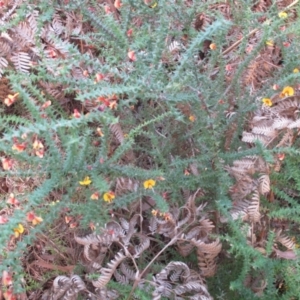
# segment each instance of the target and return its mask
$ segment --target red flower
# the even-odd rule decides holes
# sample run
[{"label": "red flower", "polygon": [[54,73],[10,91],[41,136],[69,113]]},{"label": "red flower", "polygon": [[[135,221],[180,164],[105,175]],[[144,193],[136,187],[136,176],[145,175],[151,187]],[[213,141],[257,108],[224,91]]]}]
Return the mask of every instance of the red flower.
[{"label": "red flower", "polygon": [[12,276],[11,273],[7,272],[8,271],[3,271],[2,276],[2,282],[3,286],[8,286],[12,284],[13,282]]},{"label": "red flower", "polygon": [[127,36],[130,37],[131,37],[133,33],[133,29],[132,28],[127,31]]},{"label": "red flower", "polygon": [[80,112],[76,109],[74,109],[73,117],[76,118],[80,118],[81,116]]}]

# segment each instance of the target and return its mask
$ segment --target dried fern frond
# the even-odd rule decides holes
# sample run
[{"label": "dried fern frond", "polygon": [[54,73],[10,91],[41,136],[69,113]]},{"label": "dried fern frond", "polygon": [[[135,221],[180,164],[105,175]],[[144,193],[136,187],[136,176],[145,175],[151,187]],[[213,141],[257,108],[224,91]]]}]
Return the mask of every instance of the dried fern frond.
[{"label": "dried fern frond", "polygon": [[209,243],[205,243],[202,241],[197,241],[193,239],[192,242],[197,248],[197,251],[198,265],[201,271],[201,274],[205,277],[210,277],[214,275],[216,271],[217,265],[216,267],[216,262],[215,260],[218,254],[221,252],[222,246],[219,239],[213,242]]},{"label": "dried fern frond", "polygon": [[281,234],[282,232],[282,230],[278,230],[276,233],[276,237],[275,242],[281,243],[280,244],[289,250],[294,250],[296,245],[295,246],[295,242],[289,237]]},{"label": "dried fern frond", "polygon": [[138,238],[141,242],[138,245],[134,246],[134,258],[138,258],[145,250],[149,248],[150,244],[150,239],[146,236],[143,234],[136,234],[133,236],[138,237]]},{"label": "dried fern frond", "polygon": [[80,291],[82,291],[86,289],[86,287],[83,281],[78,275],[75,275],[70,278],[69,278],[65,276],[57,276],[53,282],[53,286],[51,294],[51,299],[76,300]]},{"label": "dried fern frond", "polygon": [[[151,299],[161,299],[161,297],[166,297],[170,298],[174,297],[177,299],[207,299],[212,300],[207,288],[202,279],[197,273],[196,277],[191,271],[187,265],[181,262],[171,262],[154,277],[154,281],[156,286],[152,294],[153,298]],[[180,298],[183,297],[189,297],[187,298]]]},{"label": "dried fern frond", "polygon": [[1,77],[3,73],[5,68],[8,66],[8,63],[6,59],[2,57],[0,57],[0,77]]},{"label": "dried fern frond", "polygon": [[12,51],[12,47],[11,43],[3,38],[1,38],[0,43],[0,56],[5,57],[9,56],[9,54],[10,56]]},{"label": "dried fern frond", "polygon": [[251,203],[250,201],[249,205],[247,209],[247,212],[249,216],[249,219],[250,221],[255,223],[260,221],[260,214],[259,210],[260,206],[260,198],[258,190],[254,191],[251,198]]},{"label": "dried fern frond", "polygon": [[265,194],[269,193],[270,189],[270,178],[268,174],[262,174],[259,178],[258,180],[259,184],[259,190],[260,194],[266,195]]},{"label": "dried fern frond", "polygon": [[263,144],[266,145],[270,142],[271,138],[264,136],[266,135],[255,134],[247,132],[243,132],[242,137],[242,141],[248,143],[256,143],[254,142],[259,141]]},{"label": "dried fern frond", "polygon": [[113,274],[118,266],[126,257],[120,250],[109,263],[108,263],[106,268],[101,268],[100,272],[101,274],[99,278],[95,281],[92,282],[94,286],[98,288],[102,288],[106,286],[106,285],[110,280]]},{"label": "dried fern frond", "polygon": [[128,192],[136,192],[138,189],[140,184],[139,181],[130,178],[120,177],[118,178],[117,179],[115,192],[117,195],[121,195]]},{"label": "dried fern frond", "polygon": [[123,145],[124,139],[125,139],[124,134],[119,123],[114,123],[116,124],[111,124],[110,127],[111,132],[113,133],[121,145],[122,143]]},{"label": "dried fern frond", "polygon": [[10,59],[13,63],[17,71],[28,74],[31,66],[30,56],[25,52],[19,52],[12,55]]}]

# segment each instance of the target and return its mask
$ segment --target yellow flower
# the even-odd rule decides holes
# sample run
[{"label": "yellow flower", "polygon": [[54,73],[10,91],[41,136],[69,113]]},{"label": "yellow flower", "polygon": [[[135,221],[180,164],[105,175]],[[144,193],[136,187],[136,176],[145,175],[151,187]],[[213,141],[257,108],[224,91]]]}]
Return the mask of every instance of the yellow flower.
[{"label": "yellow flower", "polygon": [[293,71],[293,73],[299,73],[299,69],[297,68],[296,67]]},{"label": "yellow flower", "polygon": [[286,12],[283,11],[278,13],[279,18],[280,18],[284,19],[288,17],[286,16],[288,16]]},{"label": "yellow flower", "polygon": [[145,189],[150,189],[154,187],[156,183],[155,180],[151,179],[149,179],[145,181],[144,182],[143,184]]},{"label": "yellow flower", "polygon": [[84,181],[79,181],[79,184],[85,186],[86,185],[90,185],[92,181],[91,180],[89,176],[87,176],[82,180]]},{"label": "yellow flower", "polygon": [[273,103],[272,103],[271,99],[267,98],[263,98],[262,101],[264,105],[268,106],[272,106]]},{"label": "yellow flower", "polygon": [[17,227],[13,229],[15,237],[17,238],[24,232],[24,228],[22,224],[18,224],[18,227]]},{"label": "yellow flower", "polygon": [[294,95],[294,91],[293,87],[289,86],[288,86],[284,87],[284,88],[281,93],[280,96],[282,98],[290,96],[293,96]]},{"label": "yellow flower", "polygon": [[103,198],[104,201],[110,203],[112,202],[115,197],[115,193],[111,191],[104,193]]},{"label": "yellow flower", "polygon": [[157,0],[156,2],[155,0],[154,3],[150,5],[150,8],[155,8],[158,4]]},{"label": "yellow flower", "polygon": [[274,42],[272,40],[268,40],[267,42],[266,40],[266,45],[271,46],[271,47],[274,46]]}]

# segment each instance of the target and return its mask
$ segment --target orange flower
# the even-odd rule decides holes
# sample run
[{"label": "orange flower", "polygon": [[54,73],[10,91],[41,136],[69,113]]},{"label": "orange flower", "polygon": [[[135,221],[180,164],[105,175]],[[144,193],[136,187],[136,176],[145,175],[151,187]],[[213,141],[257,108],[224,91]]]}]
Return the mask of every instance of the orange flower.
[{"label": "orange flower", "polygon": [[115,8],[120,9],[122,5],[121,1],[119,0],[115,0],[114,4]]},{"label": "orange flower", "polygon": [[194,115],[190,115],[189,118],[189,119],[191,122],[195,122],[196,118]]},{"label": "orange flower", "polygon": [[7,272],[8,271],[3,271],[2,276],[2,284],[3,286],[7,286],[12,285],[13,281],[13,279],[11,273]]},{"label": "orange flower", "polygon": [[184,175],[186,176],[190,175],[190,172],[186,169],[185,168]]},{"label": "orange flower", "polygon": [[27,221],[32,223],[34,226],[41,223],[44,220],[41,217],[37,216],[36,215],[32,210],[31,212],[27,213],[27,218],[26,216]]},{"label": "orange flower", "polygon": [[92,222],[90,222],[89,225],[90,228],[93,232],[96,228],[96,225]]},{"label": "orange flower", "polygon": [[98,127],[96,131],[97,131],[97,134],[101,137],[105,136],[104,135],[101,129],[101,128]]},{"label": "orange flower", "polygon": [[44,147],[41,141],[37,139],[35,139],[34,144],[33,142],[33,146],[32,144],[34,150],[39,150],[44,148]]},{"label": "orange flower", "polygon": [[108,14],[112,13],[112,12],[111,8],[107,5],[105,5],[104,9],[106,14]]},{"label": "orange flower", "polygon": [[72,222],[68,225],[70,226],[68,227],[72,229],[77,227],[78,225],[78,223],[76,222]]},{"label": "orange flower", "polygon": [[12,150],[14,150],[18,152],[23,152],[26,148],[26,143],[14,143],[12,147]]},{"label": "orange flower", "polygon": [[17,93],[13,95],[8,94],[10,95],[6,96],[8,97],[4,99],[4,104],[9,107],[10,106],[16,101],[19,94],[20,93]]},{"label": "orange flower", "polygon": [[112,199],[115,199],[115,193],[111,191],[104,193],[103,198],[104,201],[110,203],[114,200]]},{"label": "orange flower", "polygon": [[53,49],[51,49],[47,51],[48,53],[48,57],[52,58],[56,58],[57,56],[56,50],[55,52]]},{"label": "orange flower", "polygon": [[90,199],[94,200],[98,200],[99,198],[99,192],[96,192],[92,194],[90,198]]},{"label": "orange flower", "polygon": [[113,100],[115,101],[111,101],[109,105],[109,108],[113,110],[115,110],[117,107],[117,101]]},{"label": "orange flower", "polygon": [[76,118],[80,118],[81,116],[80,112],[76,109],[74,109],[73,117]]},{"label": "orange flower", "polygon": [[127,55],[128,55],[128,58],[132,61],[136,61],[136,56],[135,51],[129,51]]},{"label": "orange flower", "polygon": [[109,106],[110,103],[108,98],[104,96],[101,96],[97,98],[97,101],[104,103],[105,106]]},{"label": "orange flower", "polygon": [[217,45],[215,43],[211,43],[209,46],[210,49],[212,50],[216,50],[217,49]]},{"label": "orange flower", "polygon": [[44,153],[45,153],[44,149],[40,149],[40,150],[35,151],[35,155],[39,157],[39,158],[43,158],[44,157]]},{"label": "orange flower", "polygon": [[156,183],[155,180],[151,179],[149,179],[143,182],[143,184],[145,189],[150,189],[154,187]]},{"label": "orange flower", "polygon": [[67,216],[69,215],[65,216],[65,223],[68,224],[73,220],[73,217],[71,216]]},{"label": "orange flower", "polygon": [[285,158],[285,154],[283,153],[279,153],[278,152],[277,157],[279,161],[283,161]]},{"label": "orange flower", "polygon": [[154,210],[154,208],[151,212],[151,214],[154,216],[158,216],[156,215],[160,212],[158,210]]},{"label": "orange flower", "polygon": [[13,160],[11,159],[6,158],[2,158],[2,165],[3,169],[7,171],[12,169],[13,165]]},{"label": "orange flower", "polygon": [[280,96],[282,98],[290,96],[293,96],[294,95],[294,91],[293,87],[289,86],[288,86],[284,87],[284,88],[281,93]]}]

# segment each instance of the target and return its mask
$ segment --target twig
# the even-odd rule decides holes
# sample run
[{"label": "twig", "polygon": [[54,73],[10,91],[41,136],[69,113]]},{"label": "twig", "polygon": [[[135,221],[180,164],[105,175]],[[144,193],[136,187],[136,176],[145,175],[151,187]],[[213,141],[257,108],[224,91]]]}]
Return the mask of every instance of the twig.
[{"label": "twig", "polygon": [[134,291],[141,279],[148,269],[153,263],[160,255],[162,253],[170,246],[175,243],[178,239],[178,238],[182,233],[182,231],[176,235],[172,238],[168,244],[166,244],[164,248],[156,254],[154,258],[150,261],[143,271],[140,273],[138,277],[135,281],[132,288],[130,293],[126,300],[129,300],[133,298],[131,297]]}]

